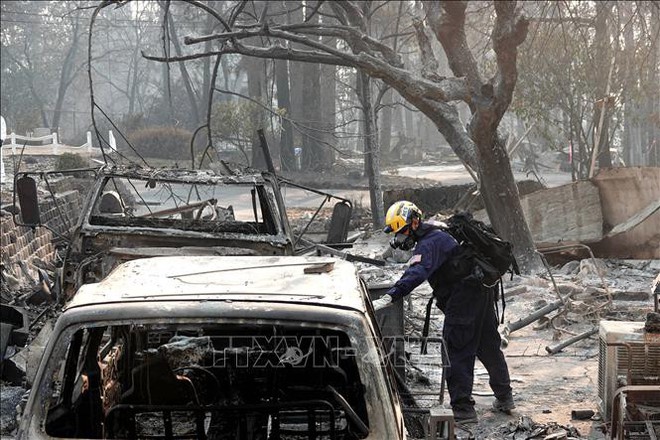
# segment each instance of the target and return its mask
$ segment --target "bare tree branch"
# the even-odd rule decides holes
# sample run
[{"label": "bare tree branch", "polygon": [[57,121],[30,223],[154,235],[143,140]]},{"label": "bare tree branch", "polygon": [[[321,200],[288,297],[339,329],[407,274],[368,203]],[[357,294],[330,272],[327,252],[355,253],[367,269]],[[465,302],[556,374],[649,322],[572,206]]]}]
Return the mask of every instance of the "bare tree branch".
[{"label": "bare tree branch", "polygon": [[328,64],[333,64],[343,66],[354,67],[354,63],[350,62],[346,60],[316,51],[309,51],[297,49],[292,49],[279,46],[273,46],[265,48],[245,45],[237,43],[232,45],[228,44],[217,51],[204,52],[178,57],[161,57],[148,55],[142,52],[142,56],[146,59],[159,62],[175,62],[184,61],[225,54],[239,54],[261,58],[277,59]]},{"label": "bare tree branch", "polygon": [[498,68],[498,72],[495,87],[495,108],[498,119],[503,116],[511,101],[517,78],[517,47],[525,40],[528,30],[529,21],[515,10],[515,2],[501,1],[496,1],[494,5],[497,15],[492,34],[493,46],[496,56]]},{"label": "bare tree branch", "polygon": [[443,47],[447,56],[449,66],[454,74],[458,77],[466,77],[472,93],[478,93],[483,82],[480,75],[477,64],[472,53],[469,49],[465,31],[465,12],[467,5],[467,1],[448,1],[440,2],[423,2],[431,28],[436,37]]},{"label": "bare tree branch", "polygon": [[[322,25],[314,23],[300,23],[291,25],[271,26],[262,23],[238,31],[228,32],[197,37],[184,37],[184,44],[189,45],[216,40],[223,41],[243,39],[261,36],[268,36],[277,37],[293,41],[297,36],[298,42],[327,51],[339,55],[343,52],[335,50],[316,41],[306,39],[305,35],[336,37],[343,39],[353,46],[361,46],[363,50],[374,50],[382,54],[383,58],[393,65],[401,67],[402,63],[400,57],[388,46],[364,34],[349,26],[335,25]],[[288,32],[283,34],[280,32]]]},{"label": "bare tree branch", "polygon": [[527,19],[531,22],[544,23],[557,23],[561,24],[566,23],[570,23],[579,26],[590,27],[594,27],[594,23],[593,19],[589,18],[583,18],[575,17],[570,19],[566,19],[561,17],[530,17]]},{"label": "bare tree branch", "polygon": [[[393,68],[383,61],[363,54],[357,55],[353,61],[335,58],[315,51],[307,51],[278,47],[261,48],[252,46],[236,45],[236,47],[227,47],[219,51],[207,52],[179,57],[162,57],[146,55],[143,51],[143,57],[149,60],[160,62],[176,62],[223,54],[236,53],[260,58],[279,59],[337,65],[361,68],[377,79],[381,79],[404,96],[415,96],[444,101],[456,101],[460,100],[470,102],[471,98],[468,93],[464,78],[444,78],[438,83],[415,77],[407,70]],[[390,68],[386,73],[383,68]]]},{"label": "bare tree branch", "polygon": [[423,66],[421,73],[423,77],[433,81],[440,81],[445,78],[438,74],[439,65],[428,37],[426,33],[424,23],[420,20],[415,19],[413,23],[418,43],[421,53],[421,57]]},{"label": "bare tree branch", "polygon": [[370,49],[374,50],[382,54],[383,58],[393,65],[399,67],[403,66],[400,56],[391,48],[387,45],[359,31],[355,27],[326,24],[302,27],[296,24],[286,25],[277,27],[278,30],[293,31],[304,34],[308,34],[320,36],[329,36],[341,38],[350,43],[354,44],[358,41]]}]

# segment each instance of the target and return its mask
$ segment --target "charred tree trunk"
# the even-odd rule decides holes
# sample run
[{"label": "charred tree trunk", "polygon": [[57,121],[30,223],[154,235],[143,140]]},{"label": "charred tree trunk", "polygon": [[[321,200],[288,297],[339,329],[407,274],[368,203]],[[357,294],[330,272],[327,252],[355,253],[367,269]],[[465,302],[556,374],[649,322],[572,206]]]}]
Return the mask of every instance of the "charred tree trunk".
[{"label": "charred tree trunk", "polygon": [[[335,152],[331,146],[335,144],[334,137],[336,122],[336,79],[335,77],[337,68],[333,65],[320,65],[320,79],[321,85],[320,89],[321,111],[321,127],[323,131],[320,134],[320,139],[326,143],[322,146],[323,156],[323,160],[328,168],[331,167],[335,157]],[[321,40],[329,47],[336,47],[336,39],[326,37]]]},{"label": "charred tree trunk", "polygon": [[[299,122],[301,121],[303,113],[303,87],[299,86],[303,84],[303,71],[304,63],[301,62],[289,61],[289,77],[291,86],[290,89],[290,116],[294,121]],[[294,148],[302,146],[302,135],[298,130],[294,130],[293,139]]]},{"label": "charred tree trunk", "polygon": [[289,119],[291,116],[291,109],[289,79],[288,62],[284,60],[275,60],[275,72],[277,92],[278,109],[286,119],[282,118],[280,137],[280,148],[281,166],[283,170],[290,171],[295,169],[295,164],[293,148],[293,127]]},{"label": "charred tree trunk", "polygon": [[[595,34],[594,43],[596,86],[596,91],[597,95],[594,103],[593,118],[594,123],[593,140],[592,145],[596,150],[595,154],[598,161],[599,167],[607,168],[611,168],[611,159],[609,149],[609,139],[608,132],[610,113],[608,110],[609,106],[609,85],[611,65],[610,58],[611,60],[608,27],[608,17],[610,13],[611,6],[607,0],[596,4]],[[590,168],[590,174],[593,174],[594,170]]]},{"label": "charred tree trunk", "polygon": [[650,92],[647,98],[647,117],[645,118],[648,141],[647,148],[648,152],[645,162],[645,166],[660,166],[660,92],[657,86],[660,81],[660,42],[657,37],[660,33],[660,10],[656,7],[651,7],[650,15],[653,25],[651,32],[656,38],[651,47],[651,51],[649,57],[649,64],[648,83],[650,86]]},{"label": "charred tree trunk", "polygon": [[138,84],[138,71],[140,56],[139,50],[141,41],[139,28],[136,22],[135,29],[135,46],[131,60],[130,73],[130,81],[128,101],[128,114],[131,115],[135,114],[135,106],[137,98]]},{"label": "charred tree trunk", "polygon": [[384,210],[381,184],[380,179],[380,152],[379,152],[374,110],[372,104],[372,98],[370,80],[369,76],[362,72],[358,72],[359,88],[359,96],[363,112],[364,142],[365,171],[369,181],[371,209],[372,211],[372,220],[375,227],[379,228],[383,226]]},{"label": "charred tree trunk", "polygon": [[307,63],[303,65],[303,74],[302,89],[305,93],[302,97],[302,114],[299,120],[304,127],[302,129],[302,160],[304,168],[309,171],[316,171],[324,169],[325,165],[323,155],[323,147],[319,141],[320,132],[315,129],[320,128],[321,114],[320,71],[320,65],[316,63]]},{"label": "charred tree trunk", "polygon": [[520,202],[517,186],[510,165],[510,161],[504,143],[497,140],[496,127],[493,127],[494,115],[487,108],[475,113],[471,132],[477,148],[477,156],[480,165],[479,169],[480,191],[493,228],[504,238],[515,244],[514,251],[521,267],[535,267],[538,263],[534,251],[535,247]]},{"label": "charred tree trunk", "polygon": [[[211,84],[213,73],[213,69],[210,57],[204,57],[202,64],[202,88],[201,93],[202,97],[199,108],[201,120],[199,121],[199,125],[205,125],[211,116],[206,113],[212,112],[212,102],[209,102],[210,97],[215,96],[210,89],[215,86]],[[208,138],[210,131],[208,129],[200,131],[196,146],[202,147],[208,145],[210,140]],[[210,14],[206,14],[205,30],[209,35],[214,29],[214,18]],[[212,42],[208,41],[204,46],[204,51],[210,51]],[[218,2],[220,7],[222,6],[222,2]]]},{"label": "charred tree trunk", "polygon": [[609,140],[609,127],[611,116],[609,101],[609,99],[600,106],[599,113],[604,112],[603,118],[602,131],[599,135],[599,146],[598,163],[599,169],[607,168],[611,168],[612,166],[611,154],[609,148],[610,143]]},{"label": "charred tree trunk", "polygon": [[[174,125],[175,121],[172,103],[171,76],[170,65],[164,63],[162,71],[162,78],[163,102],[167,109],[166,113],[168,118],[168,123]],[[169,13],[170,3],[166,1],[163,7],[164,11],[162,33],[161,39],[162,37],[163,52],[166,57],[170,58],[170,36],[168,30],[169,26],[167,25]]]},{"label": "charred tree trunk", "polygon": [[[393,100],[393,92],[392,88],[388,87],[383,94],[380,103],[376,103],[381,105],[379,126],[380,134],[379,138],[380,142],[380,152],[389,155],[391,148]],[[396,19],[394,28],[393,49],[395,52],[398,50],[400,23],[402,17],[404,2],[398,2],[396,13]],[[380,29],[381,33],[385,33],[386,29]],[[391,5],[395,3],[390,3]]]},{"label": "charred tree trunk", "polygon": [[[635,48],[633,30],[633,26],[629,25],[624,30],[625,74],[623,96],[624,112],[623,135],[623,157],[626,165],[631,166],[636,163],[635,158],[638,147],[634,140],[634,101],[634,97],[636,89],[635,72]],[[625,22],[632,19],[633,11],[633,3],[622,3],[620,7],[622,11],[622,17]]]},{"label": "charred tree trunk", "polygon": [[75,18],[71,43],[64,60],[61,71],[56,101],[55,104],[51,128],[57,130],[59,126],[62,112],[62,108],[67,90],[74,78],[73,79],[74,64],[78,48],[79,36],[78,32],[79,24],[79,17]]},{"label": "charred tree trunk", "polygon": [[[299,122],[303,115],[303,87],[300,86],[303,84],[303,70],[305,63],[298,61],[288,61],[288,66],[290,90],[290,113],[289,117],[295,121]],[[298,2],[290,1],[286,1],[285,4],[289,12],[287,14],[287,24],[292,24],[300,22],[305,19],[302,13],[302,8],[298,9]],[[293,148],[302,147],[302,134],[296,129],[293,133]],[[294,42],[288,42],[288,46],[292,49],[301,48],[301,45]]]},{"label": "charred tree trunk", "polygon": [[383,95],[381,102],[382,106],[379,128],[380,128],[380,151],[385,154],[389,154],[391,147],[392,123],[392,102],[393,93],[392,89],[388,89]]},{"label": "charred tree trunk", "polygon": [[[398,94],[393,94],[393,105],[392,109],[393,113],[392,126],[392,135],[400,139],[405,133],[403,118],[403,107],[399,103],[399,99]],[[390,147],[391,150],[391,144]]]},{"label": "charred tree trunk", "polygon": [[[202,64],[202,105],[207,105],[210,94],[212,70],[211,57],[204,57]],[[213,16],[209,14],[206,14],[205,27],[205,31],[207,35],[213,33],[215,20]],[[212,44],[211,40],[204,43],[204,50],[208,52],[211,50]],[[223,1],[216,1],[218,9],[221,9]]]},{"label": "charred tree trunk", "polygon": [[403,109],[405,125],[405,136],[408,142],[414,141],[414,122],[413,117],[414,115],[412,111],[408,109]]},{"label": "charred tree trunk", "polygon": [[[433,30],[445,50],[450,68],[457,77],[466,76],[469,85],[471,96],[469,104],[472,116],[469,126],[469,134],[476,150],[476,160],[472,160],[470,140],[463,138],[461,130],[453,119],[443,118],[437,126],[458,156],[466,163],[478,169],[481,193],[493,228],[505,239],[513,243],[515,254],[523,270],[530,271],[540,267],[540,262],[535,252],[535,246],[522,209],[517,188],[504,141],[498,137],[498,127],[511,101],[517,78],[517,48],[526,38],[529,22],[517,14],[515,2],[495,2],[496,20],[491,36],[498,66],[497,75],[487,82],[482,79],[475,60],[468,47],[464,25],[467,2],[449,2],[441,4],[425,4]],[[418,34],[426,70],[437,71],[437,61],[431,55],[426,37]]]},{"label": "charred tree trunk", "polygon": [[[305,169],[309,171],[320,171],[329,169],[331,166],[331,161],[329,151],[331,151],[329,146],[324,144],[325,130],[326,128],[322,121],[321,70],[321,64],[310,62],[304,64],[302,70],[302,90],[304,94],[302,97],[302,114],[299,120],[304,127],[302,129],[302,161]],[[308,21],[311,23],[318,23],[318,14]],[[313,41],[319,41],[316,37]]]},{"label": "charred tree trunk", "polygon": [[[189,73],[184,62],[179,62],[179,67],[184,85],[189,101],[192,119],[192,125],[196,128],[201,122],[200,112],[198,108],[198,98],[193,88],[192,81]],[[175,26],[171,15],[168,16],[168,24],[172,36],[172,40],[177,56],[182,56],[182,50],[178,38]]]},{"label": "charred tree trunk", "polygon": [[[251,108],[250,115],[253,120],[251,126],[255,128],[250,134],[251,152],[251,166],[258,169],[265,169],[266,164],[257,130],[262,127],[264,121],[262,109],[257,107],[255,104],[251,104]],[[261,103],[263,99],[264,82],[265,80],[262,67],[264,61],[254,58],[245,57],[245,62],[248,84],[248,95],[254,100]]]}]

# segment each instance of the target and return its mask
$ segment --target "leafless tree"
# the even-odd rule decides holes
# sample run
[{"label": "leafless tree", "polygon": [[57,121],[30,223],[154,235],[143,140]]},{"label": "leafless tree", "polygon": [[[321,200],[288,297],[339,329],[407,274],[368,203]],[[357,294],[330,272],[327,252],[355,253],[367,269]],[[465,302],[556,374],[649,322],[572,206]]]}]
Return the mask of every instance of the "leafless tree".
[{"label": "leafless tree", "polygon": [[[511,101],[517,78],[517,48],[526,39],[528,22],[521,14],[514,1],[497,1],[493,3],[495,17],[490,37],[496,61],[495,73],[488,77],[481,71],[467,41],[465,26],[467,1],[423,1],[423,13],[415,25],[417,40],[424,64],[421,74],[405,66],[397,52],[383,40],[378,40],[369,35],[365,11],[357,1],[327,2],[305,2],[305,20],[287,24],[283,16],[270,16],[266,6],[259,16],[245,12],[245,2],[238,2],[232,11],[221,15],[205,4],[195,0],[184,0],[211,13],[222,24],[220,33],[183,38],[186,45],[201,45],[211,41],[216,43],[215,49],[178,57],[161,57],[145,55],[150,60],[176,62],[226,54],[239,54],[262,58],[281,59],[353,67],[369,77],[381,80],[395,90],[408,102],[430,118],[464,164],[478,171],[483,198],[493,226],[502,236],[513,242],[516,253],[523,265],[529,267],[534,260],[534,244],[524,218],[508,156],[498,131],[498,126]],[[440,42],[455,77],[440,76],[432,38]],[[460,102],[467,103],[471,112],[470,122],[462,123],[456,106]],[[321,37],[333,37],[341,42],[336,46],[328,46]],[[254,37],[264,37],[264,44],[259,46],[247,43]],[[374,148],[371,159],[377,165],[379,152]],[[375,201],[373,209],[382,209],[382,202]],[[368,9],[372,15],[382,2]],[[323,18],[317,22],[311,19],[318,14]]]}]

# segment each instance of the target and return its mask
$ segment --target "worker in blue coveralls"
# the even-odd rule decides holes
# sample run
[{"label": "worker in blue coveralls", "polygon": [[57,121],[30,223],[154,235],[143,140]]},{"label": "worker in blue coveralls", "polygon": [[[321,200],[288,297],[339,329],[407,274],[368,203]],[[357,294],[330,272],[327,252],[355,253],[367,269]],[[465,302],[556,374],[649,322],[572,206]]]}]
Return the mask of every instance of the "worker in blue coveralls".
[{"label": "worker in blue coveralls", "polygon": [[444,313],[443,337],[446,345],[449,366],[446,377],[450,400],[455,420],[460,423],[469,423],[478,421],[472,394],[475,358],[479,359],[488,372],[490,386],[496,398],[493,404],[494,410],[509,413],[515,407],[507,364],[500,347],[501,341],[497,328],[498,320],[495,311],[495,289],[484,286],[482,282],[483,274],[471,257],[466,257],[458,243],[452,236],[430,223],[422,222],[422,212],[416,205],[408,201],[400,201],[393,204],[387,211],[385,232],[395,234],[390,243],[392,247],[407,250],[414,250],[407,269],[401,277],[387,293],[372,303],[377,311],[404,297],[427,279],[431,286],[438,306]]}]

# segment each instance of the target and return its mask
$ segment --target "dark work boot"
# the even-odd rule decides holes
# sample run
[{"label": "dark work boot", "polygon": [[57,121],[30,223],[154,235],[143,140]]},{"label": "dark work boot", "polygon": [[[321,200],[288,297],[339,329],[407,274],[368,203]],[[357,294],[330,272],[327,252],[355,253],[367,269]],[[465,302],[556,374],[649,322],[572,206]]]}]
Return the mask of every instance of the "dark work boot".
[{"label": "dark work boot", "polygon": [[492,405],[494,410],[508,414],[510,414],[511,410],[515,408],[515,403],[514,403],[512,395],[509,395],[502,398],[496,398]]},{"label": "dark work boot", "polygon": [[452,410],[454,415],[454,419],[456,423],[462,424],[469,423],[477,423],[477,414],[473,406],[467,405],[460,405],[462,406],[453,407]]}]

